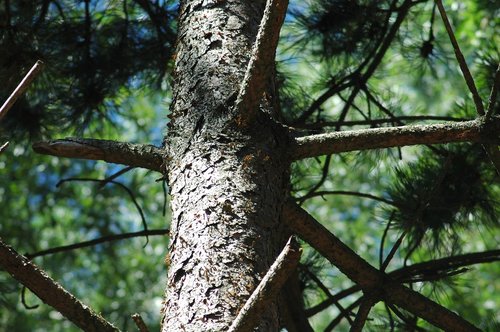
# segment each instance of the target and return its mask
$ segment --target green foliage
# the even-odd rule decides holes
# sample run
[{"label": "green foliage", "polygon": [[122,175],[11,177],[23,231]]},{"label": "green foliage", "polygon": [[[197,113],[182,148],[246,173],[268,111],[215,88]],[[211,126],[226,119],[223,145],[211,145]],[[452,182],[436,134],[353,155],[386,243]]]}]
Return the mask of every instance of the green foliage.
[{"label": "green foliage", "polygon": [[151,2],[147,1],[73,1],[4,1],[0,7],[0,42],[2,50],[0,54],[0,80],[4,83],[0,95],[3,101],[17,84],[28,69],[39,59],[46,64],[41,78],[37,79],[30,91],[14,108],[2,124],[3,129],[11,134],[36,136],[49,134],[51,129],[69,128],[81,130],[104,121],[114,121],[120,105],[113,99],[124,89],[132,91],[142,86],[156,83],[158,87],[165,78],[175,39],[175,17],[177,9],[172,1]]},{"label": "green foliage", "polygon": [[394,186],[389,190],[388,194],[395,208],[390,214],[395,225],[409,234],[410,238],[409,245],[412,250],[419,246],[427,233],[431,234],[432,241],[431,248],[438,253],[440,247],[448,247],[461,232],[481,224],[497,226],[500,219],[498,208],[500,203],[496,197],[493,188],[496,175],[492,168],[489,160],[481,146],[473,145],[459,145],[447,150],[439,150],[439,154],[427,151],[416,161],[396,170]]}]

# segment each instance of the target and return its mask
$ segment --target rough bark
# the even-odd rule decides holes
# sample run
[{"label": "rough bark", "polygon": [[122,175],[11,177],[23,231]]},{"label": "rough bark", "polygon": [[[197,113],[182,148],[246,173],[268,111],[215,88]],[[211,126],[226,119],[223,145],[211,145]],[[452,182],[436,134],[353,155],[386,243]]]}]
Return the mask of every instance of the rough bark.
[{"label": "rough bark", "polygon": [[[177,44],[173,100],[167,136],[165,142],[168,157],[166,162],[171,194],[172,220],[168,264],[167,296],[163,310],[162,331],[226,331],[239,311],[273,262],[284,243],[280,220],[280,211],[287,193],[289,163],[286,159],[287,132],[271,120],[274,91],[271,84],[265,84],[266,99],[262,101],[252,124],[240,124],[238,111],[234,106],[248,63],[266,1],[198,1],[182,1],[179,17],[179,38]],[[277,331],[279,326],[277,306],[274,302],[260,319],[259,331]]]}]

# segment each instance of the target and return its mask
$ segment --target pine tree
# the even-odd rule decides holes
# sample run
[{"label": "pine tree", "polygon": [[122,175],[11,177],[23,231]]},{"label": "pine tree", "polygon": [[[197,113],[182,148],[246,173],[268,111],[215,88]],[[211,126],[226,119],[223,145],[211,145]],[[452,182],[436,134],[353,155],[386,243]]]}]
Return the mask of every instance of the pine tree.
[{"label": "pine tree", "polygon": [[[11,3],[5,0],[1,58],[5,98],[20,78],[15,73],[39,57],[46,63],[46,71],[2,121],[5,136],[43,138],[32,146],[36,152],[55,156],[99,160],[126,165],[125,169],[105,179],[78,178],[104,186],[135,167],[158,172],[169,187],[171,210],[167,264],[168,278],[161,313],[161,331],[280,331],[313,331],[309,318],[334,304],[340,315],[322,326],[327,331],[348,326],[353,332],[368,328],[418,330],[432,326],[451,331],[476,331],[484,321],[468,321],[467,313],[456,313],[440,304],[439,287],[449,288],[445,281],[461,277],[470,265],[499,261],[499,250],[468,250],[464,233],[498,229],[498,179],[499,173],[498,62],[494,31],[495,3],[477,3],[473,9],[484,14],[485,33],[472,76],[442,2],[320,0],[307,2],[202,0],[171,2],[136,0],[107,3],[87,0],[72,8],[69,2]],[[165,82],[173,83],[167,129],[162,147],[88,138],[47,139],[54,127],[85,133],[105,127],[103,119],[117,116],[121,96],[133,93],[139,84],[165,86]],[[116,330],[114,326],[48,281],[23,258],[2,244],[0,266],[83,330]],[[425,88],[434,81],[457,79],[458,73],[444,68],[438,61],[458,64],[465,81],[456,91],[463,92],[461,110],[445,110],[446,98]],[[381,205],[365,204],[364,230],[346,230],[353,215],[332,224],[344,196],[365,198]],[[388,167],[377,174],[381,183],[368,184],[369,193],[343,187],[342,183],[362,184],[371,167]],[[323,276],[337,269],[353,284],[349,289]],[[369,236],[376,244],[364,244],[347,236],[367,235],[366,227],[375,232]],[[140,208],[144,230],[136,236],[166,233],[149,230]],[[416,116],[414,104],[429,106],[429,111]],[[407,121],[437,121],[441,122],[406,126]],[[423,147],[411,152],[401,149],[412,144]],[[319,203],[331,195],[338,198],[331,204]],[[352,296],[347,308],[338,302]],[[344,177],[335,168],[353,172]],[[316,182],[309,179],[311,173],[320,176]],[[378,214],[378,223],[366,218]],[[377,154],[371,150],[393,148]],[[456,58],[445,58],[454,51]],[[406,67],[407,73],[394,72]]]}]

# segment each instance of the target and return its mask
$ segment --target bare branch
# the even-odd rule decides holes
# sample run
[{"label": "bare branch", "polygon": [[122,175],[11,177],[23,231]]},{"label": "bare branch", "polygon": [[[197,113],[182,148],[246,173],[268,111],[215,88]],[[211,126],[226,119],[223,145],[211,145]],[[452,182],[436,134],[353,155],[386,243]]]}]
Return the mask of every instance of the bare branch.
[{"label": "bare branch", "polygon": [[290,199],[283,208],[283,220],[287,222],[290,229],[306,241],[353,281],[376,299],[375,295],[384,300],[397,305],[414,314],[445,330],[456,331],[480,331],[476,327],[456,314],[416,292],[393,281],[390,277],[374,268],[331,233]]},{"label": "bare branch", "polygon": [[295,143],[291,148],[290,154],[293,161],[322,155],[352,151],[395,147],[422,144],[433,144],[457,142],[475,142],[498,143],[500,128],[500,117],[494,117],[487,123],[481,118],[465,122],[424,125],[393,127],[337,132],[295,138]]},{"label": "bare branch", "polygon": [[78,138],[69,138],[33,143],[33,150],[37,153],[62,157],[92,160],[102,160],[108,162],[149,169],[160,172],[162,171],[163,155],[162,149],[152,145],[138,144],[129,143],[106,140]]},{"label": "bare branch", "polygon": [[451,42],[452,43],[456,58],[458,62],[469,90],[472,94],[477,113],[481,116],[485,115],[483,102],[479,95],[473,78],[463,55],[461,51],[448,18],[445,10],[441,0],[435,0],[436,3]]},{"label": "bare branch", "polygon": [[169,229],[156,229],[154,230],[145,230],[137,232],[133,232],[120,234],[106,236],[87,241],[77,243],[69,245],[56,247],[45,250],[40,251],[30,254],[26,254],[25,256],[30,259],[41,256],[74,250],[91,246],[94,246],[103,243],[116,241],[131,238],[143,236],[160,235],[169,235]]},{"label": "bare branch", "polygon": [[0,266],[19,282],[27,287],[43,301],[58,311],[72,322],[83,330],[89,332],[119,331],[118,329],[77,299],[60,285],[53,280],[43,271],[33,264],[25,257],[18,254],[17,252],[0,240]]},{"label": "bare branch", "polygon": [[253,331],[254,326],[259,321],[257,317],[264,311],[269,304],[274,301],[277,295],[293,270],[297,267],[301,254],[301,250],[298,243],[292,235],[282,251],[238,314],[236,318],[229,329],[229,332],[236,332]]},{"label": "bare branch", "polygon": [[0,109],[0,121],[4,117],[20,96],[24,93],[40,71],[43,67],[43,61],[38,60],[33,66],[16,88],[3,104]]},{"label": "bare branch", "polygon": [[368,315],[371,309],[376,302],[368,296],[369,297],[363,297],[355,319],[354,322],[351,327],[350,332],[361,332],[365,324],[368,317]]},{"label": "bare branch", "polygon": [[139,332],[149,332],[149,331],[145,323],[140,315],[141,314],[136,313],[132,315],[132,319],[133,319],[137,327]]},{"label": "bare branch", "polygon": [[260,26],[248,65],[236,102],[236,109],[239,113],[242,124],[248,124],[253,117],[257,114],[258,108],[261,101],[266,83],[269,76],[274,70],[274,62],[280,30],[283,23],[288,4],[288,0],[268,0],[264,12]]},{"label": "bare branch", "polygon": [[4,144],[0,146],[0,154],[4,152],[7,148],[9,144],[9,142],[8,142],[4,143]]},{"label": "bare branch", "polygon": [[[389,123],[394,125],[395,124],[399,124],[404,121],[440,121],[459,122],[463,122],[471,119],[468,119],[446,116],[418,115],[416,116],[397,116],[389,118],[369,119],[363,120],[359,120],[345,121],[340,124],[344,127],[351,126],[360,126],[365,125],[372,126],[376,126]],[[327,127],[336,127],[341,123],[337,121],[325,121],[323,122],[319,122],[307,124],[301,124],[294,128],[301,129],[311,129],[309,130],[321,129]]]},{"label": "bare branch", "polygon": [[374,200],[385,203],[389,205],[395,205],[395,203],[391,200],[380,197],[370,194],[352,191],[347,191],[337,190],[335,191],[319,191],[310,193],[298,198],[294,198],[299,202],[303,202],[308,199],[314,197],[328,195],[342,195],[360,197],[366,198]]},{"label": "bare branch", "polygon": [[500,88],[500,63],[499,63],[496,71],[494,81],[491,90],[489,98],[488,105],[485,118],[487,122],[490,119],[493,114],[494,108],[496,101],[497,95]]},{"label": "bare branch", "polygon": [[497,262],[500,261],[500,250],[492,250],[490,251],[475,253],[453,256],[415,264],[398,269],[389,273],[392,278],[405,282],[411,281],[414,278],[420,276],[433,275],[433,276],[446,274],[450,271],[456,270],[468,266],[476,264]]}]

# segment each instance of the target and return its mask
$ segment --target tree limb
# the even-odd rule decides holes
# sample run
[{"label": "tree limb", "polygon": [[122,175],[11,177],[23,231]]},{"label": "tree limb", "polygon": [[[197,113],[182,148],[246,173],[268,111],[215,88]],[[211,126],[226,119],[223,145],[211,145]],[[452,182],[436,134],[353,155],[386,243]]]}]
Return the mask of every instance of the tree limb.
[{"label": "tree limb", "polygon": [[276,296],[286,281],[293,270],[297,267],[301,254],[301,250],[299,245],[292,235],[280,254],[261,281],[250,297],[240,311],[228,331],[231,332],[240,332],[253,331],[254,326],[259,322],[258,317],[266,308],[270,303],[276,300]]},{"label": "tree limb", "polygon": [[368,315],[371,309],[374,305],[375,301],[368,296],[362,298],[362,300],[359,308],[356,315],[354,322],[351,326],[350,332],[360,332],[362,331],[368,317]]},{"label": "tree limb", "polygon": [[435,2],[437,6],[443,21],[446,30],[454,49],[455,55],[469,90],[472,94],[477,113],[481,116],[485,115],[483,102],[479,95],[473,78],[471,74],[467,64],[456,39],[450,23],[443,5],[441,0],[436,0]]},{"label": "tree limb", "polygon": [[97,139],[75,138],[69,138],[38,142],[34,143],[32,147],[34,151],[41,154],[80,159],[95,160],[102,160],[108,162],[149,169],[160,172],[162,171],[163,155],[163,150],[153,145],[137,144]]},{"label": "tree limb", "polygon": [[19,282],[27,287],[43,301],[58,311],[76,325],[85,331],[92,332],[120,331],[118,329],[77,299],[60,285],[53,280],[43,271],[33,264],[25,257],[18,254],[17,252],[0,240],[0,266]]},{"label": "tree limb", "polygon": [[29,260],[36,257],[74,250],[91,246],[94,246],[103,243],[116,241],[131,238],[142,236],[159,235],[169,235],[169,229],[156,229],[154,230],[145,230],[137,232],[126,233],[106,236],[87,241],[76,243],[69,245],[61,246],[48,249],[25,255]]},{"label": "tree limb", "polygon": [[486,122],[481,118],[474,120],[457,123],[450,123],[393,127],[336,132],[295,138],[295,141],[290,150],[291,159],[296,160],[323,155],[352,151],[394,147],[422,144],[433,144],[457,142],[486,142],[495,144],[499,142],[500,122],[500,117],[493,117],[490,121]]},{"label": "tree limb", "polygon": [[456,331],[480,331],[475,326],[454,313],[420,294],[397,283],[388,276],[374,268],[331,233],[304,210],[290,199],[283,208],[283,219],[288,225],[290,229],[306,241],[353,281],[359,285],[364,291],[396,305],[428,321],[434,325],[445,330]]},{"label": "tree limb", "polygon": [[0,108],[0,121],[4,117],[20,96],[24,93],[35,78],[43,67],[43,61],[38,60],[26,75]]},{"label": "tree limb", "polygon": [[248,65],[236,102],[236,109],[239,114],[240,120],[244,125],[249,124],[251,120],[257,113],[259,105],[263,96],[264,88],[268,79],[270,74],[274,69],[274,62],[280,30],[283,23],[288,4],[288,0],[268,0],[265,8],[260,26]]}]

